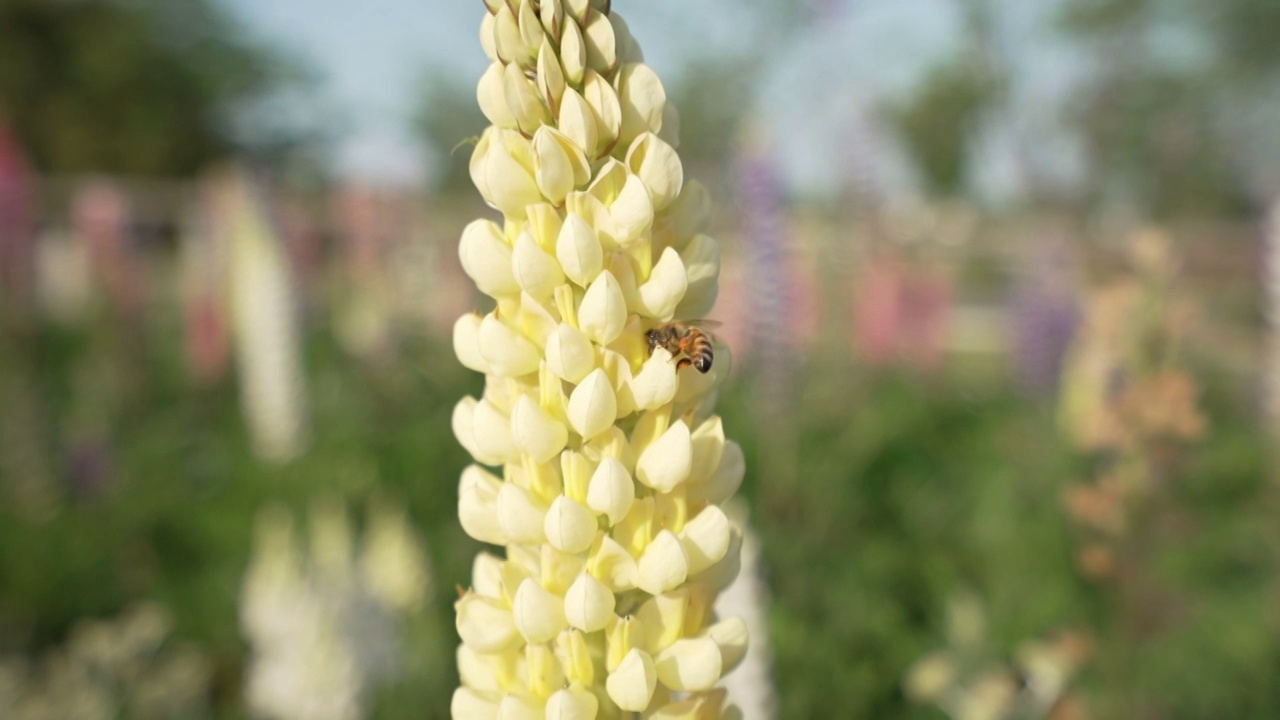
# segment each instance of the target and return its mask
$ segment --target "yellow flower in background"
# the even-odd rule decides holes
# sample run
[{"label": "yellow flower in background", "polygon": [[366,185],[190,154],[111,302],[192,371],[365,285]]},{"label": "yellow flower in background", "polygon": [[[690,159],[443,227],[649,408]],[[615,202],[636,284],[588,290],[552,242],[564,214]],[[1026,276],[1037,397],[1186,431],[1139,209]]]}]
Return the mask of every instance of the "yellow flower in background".
[{"label": "yellow flower in background", "polygon": [[654,718],[719,718],[736,713],[715,685],[746,653],[746,628],[740,618],[715,619],[711,602],[737,573],[741,531],[720,508],[742,483],[743,455],[712,411],[716,388],[727,374],[730,354],[718,346],[709,372],[679,365],[667,347],[650,348],[646,331],[707,314],[716,301],[719,245],[703,233],[709,214],[708,194],[698,182],[686,182],[677,152],[678,115],[621,18],[599,0],[487,0],[480,40],[492,63],[479,82],[477,100],[490,122],[471,159],[471,176],[485,201],[503,214],[501,224],[479,219],[464,229],[458,249],[464,270],[497,305],[490,313],[464,315],[454,327],[454,347],[462,364],[487,376],[483,397],[462,399],[453,414],[454,433],[477,462],[463,472],[458,493],[462,527],[476,540],[505,547],[505,559],[485,552],[476,559],[470,588],[456,604],[461,684],[451,703],[454,718],[617,718],[641,711]]}]

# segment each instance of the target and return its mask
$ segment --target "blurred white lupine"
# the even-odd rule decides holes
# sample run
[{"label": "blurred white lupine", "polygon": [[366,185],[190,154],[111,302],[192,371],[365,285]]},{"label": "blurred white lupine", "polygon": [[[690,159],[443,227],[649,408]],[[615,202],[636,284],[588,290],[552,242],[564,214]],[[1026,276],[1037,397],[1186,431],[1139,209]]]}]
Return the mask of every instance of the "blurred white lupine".
[{"label": "blurred white lupine", "polygon": [[743,455],[712,411],[715,390],[729,370],[729,352],[718,345],[710,372],[678,366],[667,349],[650,352],[644,333],[667,322],[706,316],[716,301],[719,245],[703,233],[709,214],[708,192],[698,182],[686,182],[676,149],[678,116],[623,20],[602,0],[488,0],[479,38],[492,63],[479,82],[477,101],[490,122],[471,156],[471,175],[484,200],[502,213],[502,224],[477,219],[463,230],[459,250],[463,269],[497,306],[486,314],[465,314],[454,327],[454,346],[462,365],[486,375],[485,392],[459,402],[453,416],[454,433],[476,461],[460,478],[459,516],[464,529],[477,540],[505,547],[505,559],[485,552],[476,557],[470,588],[456,604],[461,685],[451,703],[454,718],[690,718],[737,717],[716,685],[745,655],[748,631],[740,618],[714,618],[712,601],[737,573],[741,533],[719,506],[736,492],[743,476]]},{"label": "blurred white lupine", "polygon": [[305,382],[301,366],[300,329],[294,306],[292,278],[283,246],[263,205],[262,193],[244,170],[234,170],[220,177],[212,189],[214,231],[228,254],[231,312],[243,410],[256,453],[268,461],[283,462],[304,451],[309,435]]},{"label": "blurred white lupine", "polygon": [[1280,198],[1271,205],[1264,226],[1264,260],[1263,273],[1265,315],[1268,327],[1267,349],[1264,361],[1263,380],[1265,392],[1265,410],[1270,431],[1273,436],[1280,438]]},{"label": "blurred white lupine", "polygon": [[718,598],[715,607],[719,614],[742,616],[753,639],[740,668],[725,680],[724,686],[742,709],[742,720],[770,720],[777,716],[777,700],[772,671],[772,658],[767,641],[767,620],[770,598],[761,570],[761,552],[759,536],[747,524],[745,503],[738,499],[728,511],[731,518],[743,528],[740,574]]},{"label": "blurred white lupine", "polygon": [[114,618],[97,620],[83,619],[74,626],[65,644],[46,650],[39,659],[0,655],[0,717],[10,720],[45,720],[69,718],[80,720],[110,720],[121,717],[155,720],[163,718],[207,718],[213,666],[197,646],[171,638],[172,620],[166,609],[150,602],[133,606]]},{"label": "blurred white lupine", "polygon": [[290,515],[280,508],[268,508],[259,518],[253,558],[242,587],[241,626],[253,649],[246,684],[246,701],[254,715],[275,720],[356,720],[367,716],[369,696],[376,686],[395,678],[402,664],[402,648],[397,635],[405,615],[423,605],[428,580],[425,553],[402,511],[378,503],[371,505],[364,540],[357,549],[344,506],[334,501],[317,502],[310,515],[310,545],[306,553],[299,547]]}]

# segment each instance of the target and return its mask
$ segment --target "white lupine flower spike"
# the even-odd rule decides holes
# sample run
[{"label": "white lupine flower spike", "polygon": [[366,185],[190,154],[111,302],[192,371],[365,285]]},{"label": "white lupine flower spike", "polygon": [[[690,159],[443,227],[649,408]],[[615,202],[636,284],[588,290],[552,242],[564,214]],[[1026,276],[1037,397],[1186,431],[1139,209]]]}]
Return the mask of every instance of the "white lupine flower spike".
[{"label": "white lupine flower spike", "polygon": [[467,534],[506,552],[478,556],[469,588],[456,604],[461,686],[452,699],[453,718],[546,718],[554,720],[735,717],[720,682],[745,653],[745,623],[713,613],[714,597],[736,574],[742,531],[721,508],[741,484],[744,459],[710,406],[730,366],[728,350],[691,331],[690,319],[710,314],[718,292],[721,247],[704,233],[711,211],[706,188],[686,176],[678,152],[678,114],[633,37],[608,0],[485,0],[479,41],[491,64],[478,81],[476,99],[489,123],[471,157],[470,174],[483,199],[502,217],[472,221],[459,237],[461,266],[495,307],[459,318],[452,341],[461,365],[487,376],[484,393],[461,400],[453,413],[453,433],[474,459],[459,483],[459,519]]}]

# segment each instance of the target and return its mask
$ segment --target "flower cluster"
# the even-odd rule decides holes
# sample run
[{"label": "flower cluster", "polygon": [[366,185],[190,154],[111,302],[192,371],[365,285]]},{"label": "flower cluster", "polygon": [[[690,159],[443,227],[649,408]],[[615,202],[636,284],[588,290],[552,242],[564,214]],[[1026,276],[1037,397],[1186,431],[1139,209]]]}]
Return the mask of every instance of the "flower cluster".
[{"label": "flower cluster", "polygon": [[112,618],[79,621],[72,629],[65,643],[47,650],[38,658],[0,655],[0,716],[9,720],[47,720],[53,718],[76,718],[80,720],[109,720],[120,717],[156,720],[163,718],[203,718],[209,716],[208,700],[214,666],[199,647],[173,638],[173,618],[167,609],[153,602],[134,605]]},{"label": "flower cluster", "polygon": [[400,638],[405,621],[424,604],[429,580],[425,550],[402,508],[378,500],[370,503],[363,536],[356,539],[344,504],[328,499],[313,504],[309,518],[309,548],[300,545],[291,515],[279,506],[268,507],[259,514],[253,556],[243,583],[240,608],[241,626],[252,648],[245,686],[247,704],[255,715],[276,720],[356,720],[367,716],[375,689],[395,678],[403,662]]},{"label": "flower cluster", "polygon": [[462,364],[487,376],[483,397],[462,399],[452,416],[455,435],[477,462],[462,474],[459,491],[460,523],[474,539],[505,547],[505,560],[484,552],[475,561],[471,588],[456,602],[461,684],[451,703],[454,718],[617,718],[625,712],[665,718],[718,718],[731,711],[716,683],[746,652],[746,628],[740,619],[715,620],[711,601],[737,572],[741,533],[719,506],[736,492],[743,476],[743,451],[725,438],[721,421],[711,413],[715,389],[728,372],[728,352],[717,345],[709,373],[678,365],[667,348],[650,349],[644,333],[669,321],[705,316],[715,302],[720,264],[718,244],[702,233],[709,215],[709,197],[701,184],[685,181],[676,149],[678,116],[621,18],[600,0],[488,0],[480,40],[492,63],[479,82],[478,103],[492,124],[482,135],[471,159],[471,175],[485,201],[504,215],[501,224],[479,219],[464,229],[459,250],[463,269],[497,306],[486,314],[465,314],[454,327],[454,347]]}]

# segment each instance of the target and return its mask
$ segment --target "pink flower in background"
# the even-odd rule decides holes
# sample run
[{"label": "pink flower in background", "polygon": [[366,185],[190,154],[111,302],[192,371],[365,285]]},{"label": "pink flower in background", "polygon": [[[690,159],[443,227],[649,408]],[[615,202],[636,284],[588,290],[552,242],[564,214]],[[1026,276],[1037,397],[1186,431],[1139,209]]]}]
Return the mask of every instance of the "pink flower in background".
[{"label": "pink flower in background", "polygon": [[90,182],[78,189],[73,200],[72,220],[75,231],[87,241],[95,276],[115,309],[131,322],[139,320],[144,309],[147,294],[144,269],[131,244],[131,215],[128,198],[115,182],[99,179]]},{"label": "pink flower in background", "polygon": [[895,255],[873,258],[863,270],[856,295],[854,314],[856,349],[863,360],[876,366],[903,362],[919,368],[937,369],[943,362],[952,294],[950,279],[938,271],[911,267]]},{"label": "pink flower in background", "polygon": [[902,326],[905,321],[903,303],[905,277],[900,261],[892,257],[872,259],[862,271],[855,300],[854,317],[856,348],[862,360],[874,365],[885,365],[893,361],[904,333]]}]

